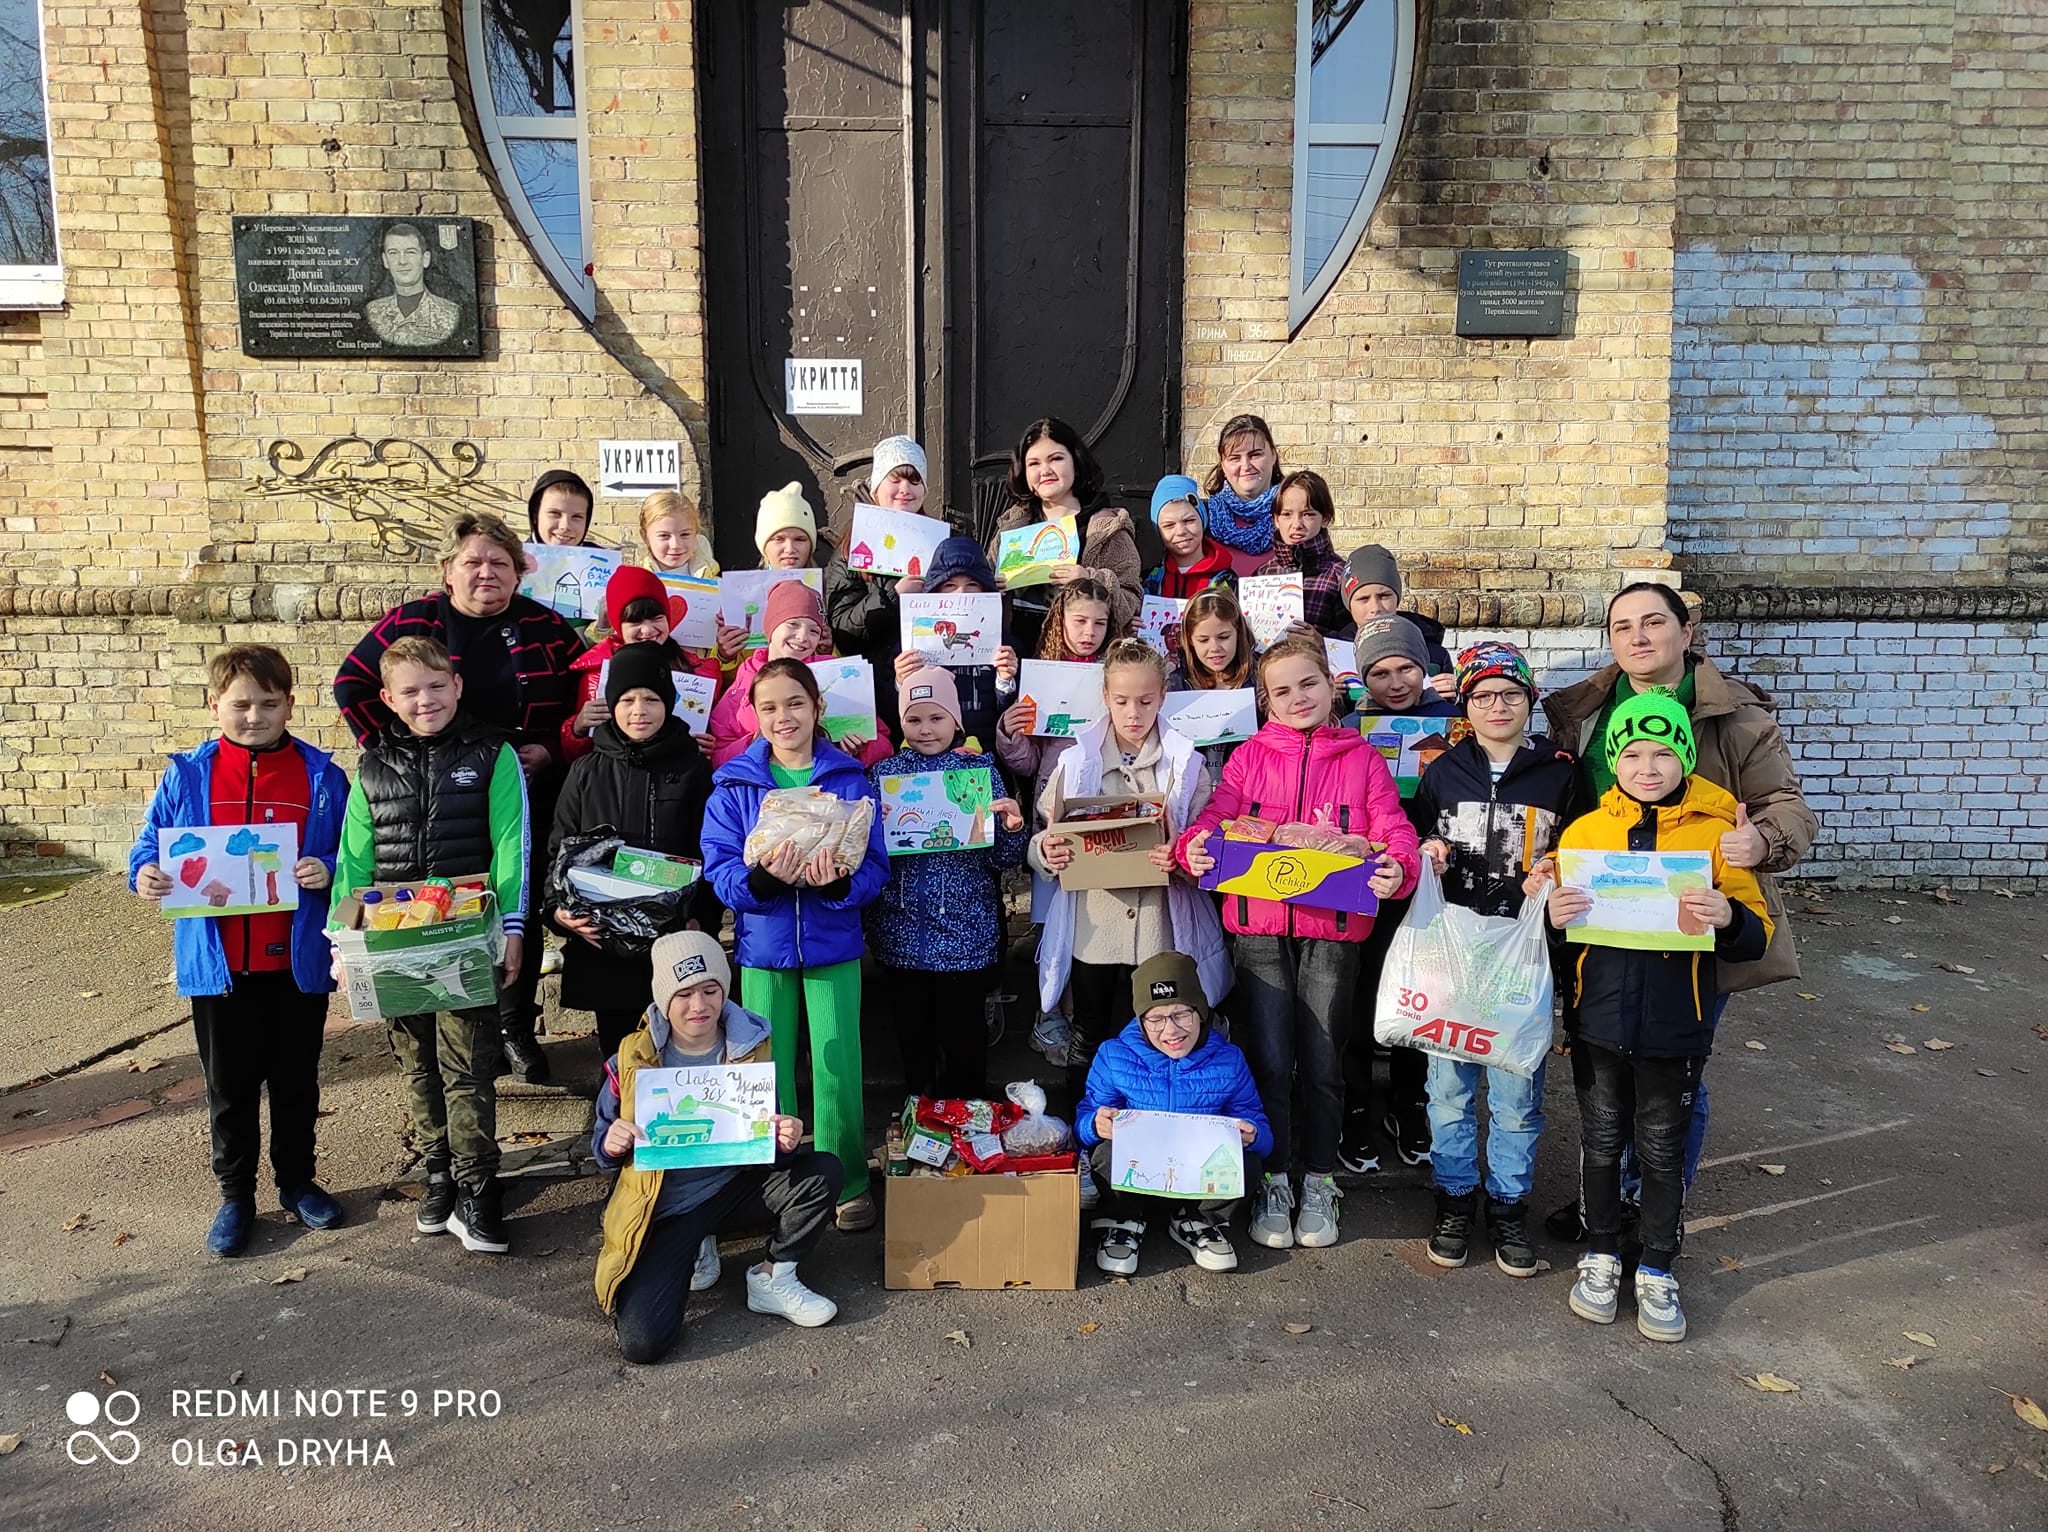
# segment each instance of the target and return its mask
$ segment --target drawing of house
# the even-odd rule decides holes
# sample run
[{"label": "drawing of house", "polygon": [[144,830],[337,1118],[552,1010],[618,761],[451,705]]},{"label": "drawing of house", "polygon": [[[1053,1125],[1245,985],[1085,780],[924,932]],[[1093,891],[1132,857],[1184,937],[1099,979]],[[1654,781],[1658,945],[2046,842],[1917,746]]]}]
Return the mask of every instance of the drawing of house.
[{"label": "drawing of house", "polygon": [[855,543],[847,552],[846,563],[848,568],[854,570],[867,570],[874,566],[874,554],[864,540]]},{"label": "drawing of house", "polygon": [[1202,1192],[1206,1195],[1236,1195],[1242,1191],[1242,1177],[1241,1160],[1232,1154],[1229,1145],[1219,1145],[1201,1167],[1200,1178]]},{"label": "drawing of house", "polygon": [[1416,743],[1414,755],[1417,773],[1427,769],[1430,764],[1450,749],[1450,742],[1444,734],[1432,734],[1423,737]]}]

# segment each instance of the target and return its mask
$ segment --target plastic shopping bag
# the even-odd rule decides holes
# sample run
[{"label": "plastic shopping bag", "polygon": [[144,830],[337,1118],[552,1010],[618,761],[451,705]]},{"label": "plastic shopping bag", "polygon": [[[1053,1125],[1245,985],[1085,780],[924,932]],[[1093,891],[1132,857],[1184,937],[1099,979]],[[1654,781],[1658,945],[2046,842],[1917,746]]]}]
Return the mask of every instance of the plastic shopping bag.
[{"label": "plastic shopping bag", "polygon": [[1482,1064],[1530,1077],[1548,1054],[1552,1037],[1553,978],[1544,928],[1544,898],[1526,898],[1519,918],[1485,916],[1444,901],[1438,876],[1426,859],[1410,911],[1389,945],[1376,1000],[1374,1034],[1379,1044],[1410,1047],[1462,1061]]},{"label": "plastic shopping bag", "polygon": [[587,834],[566,836],[557,853],[545,885],[546,908],[566,908],[576,917],[593,919],[598,929],[597,946],[611,955],[630,958],[644,957],[657,937],[684,929],[690,916],[690,905],[697,887],[667,888],[648,887],[638,896],[591,897],[571,875],[579,870],[608,870],[620,849],[630,849],[615,828],[601,825]]}]

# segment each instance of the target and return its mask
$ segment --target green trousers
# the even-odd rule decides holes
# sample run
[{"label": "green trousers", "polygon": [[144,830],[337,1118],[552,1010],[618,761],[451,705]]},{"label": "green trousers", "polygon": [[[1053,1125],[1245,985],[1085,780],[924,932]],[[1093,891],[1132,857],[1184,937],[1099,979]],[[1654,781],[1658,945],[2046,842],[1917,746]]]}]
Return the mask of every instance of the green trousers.
[{"label": "green trousers", "polygon": [[772,1052],[777,1069],[780,1110],[786,1115],[804,1116],[796,1095],[799,1016],[807,1016],[811,1048],[815,1109],[812,1123],[817,1148],[837,1157],[845,1174],[838,1201],[847,1201],[867,1191],[869,1180],[863,1118],[863,1071],[860,1032],[861,974],[858,959],[823,967],[804,969],[742,969],[743,1004],[772,1023]]},{"label": "green trousers", "polygon": [[405,1077],[415,1145],[429,1173],[448,1173],[460,1186],[474,1191],[497,1173],[500,1157],[496,1134],[495,1080],[500,1058],[498,1011],[493,1007],[390,1018],[390,1040]]}]

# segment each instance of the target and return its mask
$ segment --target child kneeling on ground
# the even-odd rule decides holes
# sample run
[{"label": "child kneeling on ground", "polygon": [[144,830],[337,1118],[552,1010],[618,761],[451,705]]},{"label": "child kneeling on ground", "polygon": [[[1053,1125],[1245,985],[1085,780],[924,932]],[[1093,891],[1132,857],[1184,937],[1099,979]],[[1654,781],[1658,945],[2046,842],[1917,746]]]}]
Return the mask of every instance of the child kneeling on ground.
[{"label": "child kneeling on ground", "polygon": [[[1211,1029],[1211,1016],[1196,963],[1184,954],[1167,950],[1138,965],[1131,978],[1134,1019],[1097,1049],[1075,1117],[1075,1130],[1100,1184],[1108,1215],[1092,1222],[1101,1235],[1095,1262],[1106,1273],[1128,1276],[1136,1272],[1148,1205],[1164,1200],[1116,1191],[1112,1167],[1114,1118],[1120,1108],[1236,1118],[1244,1147],[1244,1185],[1256,1187],[1274,1140],[1245,1054]],[[1230,1271],[1239,1263],[1225,1229],[1237,1199],[1167,1202],[1170,1235],[1204,1271]]]},{"label": "child kneeling on ground", "polygon": [[[1772,929],[1754,874],[1725,862],[1719,843],[1737,821],[1737,799],[1694,772],[1697,748],[1687,711],[1666,688],[1629,697],[1614,708],[1601,746],[1617,779],[1595,810],[1573,821],[1560,839],[1559,851],[1695,852],[1711,856],[1713,885],[1679,894],[1680,930],[1714,933],[1712,950],[1659,951],[1585,944],[1566,970],[1576,1004],[1575,1052],[1584,1050],[1578,1094],[1582,1125],[1581,1176],[1590,1245],[1568,1299],[1572,1312],[1594,1323],[1613,1323],[1622,1272],[1620,1162],[1623,1148],[1633,1139],[1642,1169],[1641,1233],[1644,1249],[1635,1279],[1639,1332],[1651,1340],[1677,1342],[1687,1334],[1673,1270],[1683,1209],[1683,1147],[1706,1058],[1711,1049],[1717,961],[1750,962],[1762,957]],[[1549,921],[1561,929],[1590,911],[1594,900],[1587,889],[1560,886],[1548,893]],[[1547,863],[1531,876],[1536,886],[1551,876]]]},{"label": "child kneeling on ground", "polygon": [[603,1244],[594,1278],[598,1302],[613,1319],[621,1354],[635,1365],[656,1362],[669,1352],[681,1332],[688,1293],[712,1288],[721,1274],[715,1234],[729,1223],[772,1225],[762,1261],[746,1271],[747,1307],[755,1312],[780,1315],[803,1327],[821,1327],[837,1315],[836,1303],[805,1286],[795,1266],[814,1246],[831,1218],[844,1173],[834,1155],[800,1147],[804,1124],[793,1116],[774,1117],[777,1159],[769,1165],[648,1170],[632,1164],[635,1146],[647,1140],[631,1117],[635,1075],[640,1068],[678,1068],[770,1060],[770,1023],[729,1000],[730,963],[715,939],[703,932],[680,932],[660,937],[652,946],[652,1002],[641,1024],[606,1064],[606,1078],[597,1103],[592,1143],[598,1165],[620,1172],[603,1217]]}]

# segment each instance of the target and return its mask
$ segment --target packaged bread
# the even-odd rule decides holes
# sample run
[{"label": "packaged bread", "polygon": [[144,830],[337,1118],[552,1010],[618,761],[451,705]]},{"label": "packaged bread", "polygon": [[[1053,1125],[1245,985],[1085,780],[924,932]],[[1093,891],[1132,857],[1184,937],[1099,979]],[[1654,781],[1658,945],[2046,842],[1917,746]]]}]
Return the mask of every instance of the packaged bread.
[{"label": "packaged bread", "polygon": [[785,844],[794,846],[800,858],[807,860],[822,848],[829,847],[841,874],[852,873],[865,859],[875,806],[871,799],[845,800],[819,788],[775,788],[765,794],[756,824],[743,845],[743,863],[757,866]]}]

